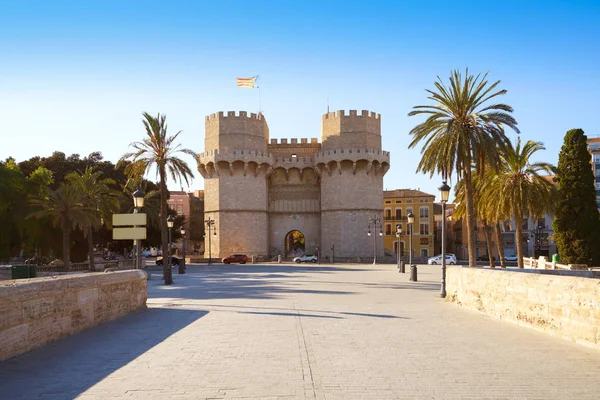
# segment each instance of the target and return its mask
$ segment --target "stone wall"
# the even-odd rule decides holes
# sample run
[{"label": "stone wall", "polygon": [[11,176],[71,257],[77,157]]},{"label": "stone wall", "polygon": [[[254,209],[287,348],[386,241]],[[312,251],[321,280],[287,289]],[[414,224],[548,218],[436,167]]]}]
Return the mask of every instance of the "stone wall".
[{"label": "stone wall", "polygon": [[580,277],[540,274],[476,268],[447,267],[447,299],[466,307],[499,317],[505,320],[552,334],[571,341],[600,349],[600,280]]},{"label": "stone wall", "polygon": [[0,361],[19,355],[40,346],[146,307],[147,285],[145,273],[141,270],[106,273],[69,275],[45,278],[23,279],[0,282]]}]

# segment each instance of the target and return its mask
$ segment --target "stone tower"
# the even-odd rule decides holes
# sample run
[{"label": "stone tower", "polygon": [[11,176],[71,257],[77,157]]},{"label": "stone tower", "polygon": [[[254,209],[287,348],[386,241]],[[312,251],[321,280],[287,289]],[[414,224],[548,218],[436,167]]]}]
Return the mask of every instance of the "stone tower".
[{"label": "stone tower", "polygon": [[[321,234],[323,250],[335,245],[335,256],[340,258],[373,257],[373,237],[366,236],[370,218],[377,215],[383,223],[383,177],[389,168],[389,153],[381,151],[381,115],[364,110],[359,115],[355,109],[350,111],[347,116],[344,111],[331,112],[323,115],[321,136],[322,150],[315,157],[315,163],[321,177]],[[370,234],[375,235],[377,256],[384,256],[383,239],[379,234],[381,229],[378,225],[376,230],[372,228]]]},{"label": "stone tower", "polygon": [[271,158],[267,151],[267,145],[269,138],[269,130],[263,115],[240,111],[238,115],[231,111],[226,115],[222,112],[205,117],[205,152],[199,155],[199,171],[205,180],[205,219],[213,219],[217,234],[205,241],[205,257],[209,255],[209,241],[211,257],[223,257],[235,252],[257,255],[266,255],[268,251],[268,241],[266,233],[268,228],[267,201],[267,184],[266,175],[271,165]]},{"label": "stone tower", "polygon": [[[223,257],[233,253],[270,257],[280,255],[288,260],[296,255],[320,252],[322,259],[333,255],[330,249],[335,244],[335,259],[343,261],[369,260],[374,255],[373,238],[367,236],[368,219],[376,215],[383,218],[383,176],[389,168],[389,153],[381,150],[380,115],[371,112],[351,110],[346,114],[343,110],[323,115],[321,143],[315,138],[285,139],[270,139],[268,126],[262,114],[222,112],[206,117],[205,153],[199,154],[198,168],[205,180],[205,216],[214,220],[217,234],[205,241],[205,256]],[[383,241],[378,229],[372,231],[376,239],[378,257],[383,256]]]}]

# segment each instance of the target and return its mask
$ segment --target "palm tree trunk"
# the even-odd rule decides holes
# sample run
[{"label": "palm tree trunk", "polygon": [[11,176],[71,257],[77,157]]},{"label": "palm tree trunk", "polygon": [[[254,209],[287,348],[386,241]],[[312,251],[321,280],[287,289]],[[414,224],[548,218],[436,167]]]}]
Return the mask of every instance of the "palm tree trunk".
[{"label": "palm tree trunk", "polygon": [[71,227],[67,224],[63,224],[63,259],[64,265],[63,267],[65,272],[69,272],[71,267],[70,256],[70,233]]},{"label": "palm tree trunk", "polygon": [[504,259],[504,254],[503,247],[501,239],[499,224],[500,223],[496,221],[493,225],[494,235],[497,244],[497,248],[500,261],[500,264],[501,268],[506,268],[506,263]]},{"label": "palm tree trunk", "polygon": [[517,246],[517,250],[518,268],[524,268],[523,257],[523,249],[522,234],[523,214],[520,208],[515,214],[516,236],[515,241]]},{"label": "palm tree trunk", "polygon": [[89,225],[86,227],[87,231],[88,250],[89,270],[91,272],[95,272],[94,250],[92,233],[93,229]]},{"label": "palm tree trunk", "polygon": [[493,254],[493,249],[490,231],[489,229],[489,225],[487,221],[483,221],[484,234],[486,242],[487,249],[490,265],[491,268],[495,268],[495,264]]},{"label": "palm tree trunk", "polygon": [[465,186],[466,214],[466,220],[468,233],[467,240],[469,263],[469,267],[476,267],[476,249],[475,226],[475,216],[473,200],[473,187],[471,179],[470,160],[468,161],[464,176]]},{"label": "palm tree trunk", "polygon": [[160,187],[160,217],[161,243],[163,259],[163,277],[167,286],[173,283],[172,278],[172,270],[169,264],[169,252],[168,233],[167,218],[168,214],[167,209],[168,209],[167,198],[168,197],[166,181],[166,172],[165,165],[159,165]]}]

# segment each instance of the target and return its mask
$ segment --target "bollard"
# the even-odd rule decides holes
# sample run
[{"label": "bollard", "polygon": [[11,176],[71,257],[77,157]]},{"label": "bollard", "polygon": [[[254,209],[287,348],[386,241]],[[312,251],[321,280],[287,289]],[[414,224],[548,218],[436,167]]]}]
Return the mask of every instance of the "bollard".
[{"label": "bollard", "polygon": [[409,280],[412,281],[416,282],[417,280],[417,266],[414,264],[413,263],[410,267],[410,276]]},{"label": "bollard", "polygon": [[252,255],[251,258],[251,263],[254,264],[256,263],[256,260],[255,255]]},{"label": "bollard", "polygon": [[400,261],[399,273],[405,273],[405,264],[403,260]]},{"label": "bollard", "polygon": [[281,263],[281,255],[278,255],[277,262],[280,263]]}]

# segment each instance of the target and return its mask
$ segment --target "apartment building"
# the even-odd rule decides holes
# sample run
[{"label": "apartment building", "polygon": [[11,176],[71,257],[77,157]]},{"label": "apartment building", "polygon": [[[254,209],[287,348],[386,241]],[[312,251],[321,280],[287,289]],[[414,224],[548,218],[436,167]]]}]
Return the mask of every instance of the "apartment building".
[{"label": "apartment building", "polygon": [[[408,255],[409,241],[409,233],[406,217],[409,213],[413,213],[415,217],[412,242],[413,256],[418,257],[429,257],[434,255],[434,204],[435,196],[418,190],[410,189],[395,189],[397,190],[384,191],[384,202],[383,206],[384,212],[383,230],[384,236],[384,246],[387,251],[396,254],[398,250],[398,242],[400,245],[400,252],[401,256]],[[396,236],[396,231],[398,227],[402,227],[403,232],[399,240]]]},{"label": "apartment building", "polygon": [[589,150],[592,156],[592,167],[594,174],[595,179],[596,199],[597,205],[600,210],[600,137],[595,138],[588,138],[587,142]]}]

